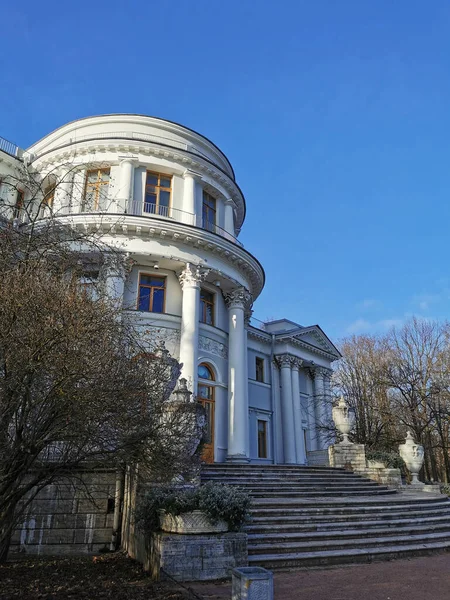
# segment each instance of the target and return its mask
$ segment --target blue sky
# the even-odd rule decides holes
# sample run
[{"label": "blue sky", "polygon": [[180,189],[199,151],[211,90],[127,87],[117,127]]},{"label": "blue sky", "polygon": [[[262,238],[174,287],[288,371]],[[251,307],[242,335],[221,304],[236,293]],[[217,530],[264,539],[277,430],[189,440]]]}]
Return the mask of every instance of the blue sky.
[{"label": "blue sky", "polygon": [[450,5],[447,1],[327,0],[170,0],[118,2],[25,2],[2,4],[2,36],[0,114],[0,135],[24,147],[66,122],[87,115],[115,112],[146,113],[183,123],[212,139],[229,156],[247,200],[247,219],[240,238],[262,263],[267,275],[266,288],[254,308],[258,319],[287,317],[304,325],[318,323],[335,341],[351,333],[383,331],[414,314],[430,318],[447,319],[450,305],[449,239],[450,215]]}]

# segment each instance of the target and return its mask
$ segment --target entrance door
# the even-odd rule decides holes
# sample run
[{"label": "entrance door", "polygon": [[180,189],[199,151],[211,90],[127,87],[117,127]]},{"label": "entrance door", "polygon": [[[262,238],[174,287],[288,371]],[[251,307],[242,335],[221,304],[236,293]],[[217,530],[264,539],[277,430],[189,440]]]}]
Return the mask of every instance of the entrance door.
[{"label": "entrance door", "polygon": [[208,383],[208,381],[214,381],[214,376],[212,371],[206,364],[200,364],[198,371],[198,378],[207,381],[199,381],[198,386],[198,400],[205,409],[206,415],[206,424],[203,439],[204,447],[203,445],[202,460],[207,463],[214,463],[214,423],[215,411],[214,390],[214,386]]}]

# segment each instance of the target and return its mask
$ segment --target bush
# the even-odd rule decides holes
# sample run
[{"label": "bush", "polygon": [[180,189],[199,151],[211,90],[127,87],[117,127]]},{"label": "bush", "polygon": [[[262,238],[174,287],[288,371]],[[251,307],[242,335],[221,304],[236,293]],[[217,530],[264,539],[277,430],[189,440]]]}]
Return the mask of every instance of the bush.
[{"label": "bush", "polygon": [[231,531],[238,531],[249,518],[250,498],[246,491],[238,487],[213,482],[209,482],[198,488],[193,488],[174,486],[154,487],[143,497],[136,510],[135,519],[137,526],[146,534],[159,530],[159,511],[163,510],[170,514],[175,515],[196,510],[200,510],[205,513],[214,524],[223,519],[227,523]]},{"label": "bush", "polygon": [[394,452],[376,451],[370,451],[366,453],[366,459],[376,461],[382,462],[387,468],[396,468],[400,469],[405,474],[406,465],[400,455]]},{"label": "bush", "polygon": [[440,492],[445,495],[450,496],[450,484],[446,483],[448,484],[442,484],[440,487]]}]

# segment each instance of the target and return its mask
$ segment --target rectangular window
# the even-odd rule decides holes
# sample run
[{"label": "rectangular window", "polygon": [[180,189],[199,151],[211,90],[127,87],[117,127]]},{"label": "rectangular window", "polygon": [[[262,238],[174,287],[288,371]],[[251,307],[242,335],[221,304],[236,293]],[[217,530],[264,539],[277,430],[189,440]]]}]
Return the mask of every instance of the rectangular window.
[{"label": "rectangular window", "polygon": [[205,323],[210,325],[214,325],[214,294],[206,290],[201,289],[200,294],[200,322]]},{"label": "rectangular window", "polygon": [[165,277],[161,277],[145,274],[141,274],[139,279],[138,302],[138,310],[159,313],[163,313],[165,308]]},{"label": "rectangular window", "polygon": [[157,214],[162,216],[169,217],[170,215],[171,189],[172,177],[168,175],[147,171],[144,204],[144,213]]},{"label": "rectangular window", "polygon": [[260,382],[264,382],[264,359],[260,357],[256,357],[255,361],[256,371],[256,381]]},{"label": "rectangular window", "polygon": [[202,214],[203,228],[209,231],[215,232],[216,218],[216,200],[211,195],[206,192],[203,192],[203,201]]},{"label": "rectangular window", "polygon": [[20,190],[17,190],[16,200],[15,205],[13,211],[13,219],[17,219],[21,216],[24,206],[24,191]]},{"label": "rectangular window", "polygon": [[267,421],[263,420],[257,420],[258,432],[258,458],[267,458]]},{"label": "rectangular window", "polygon": [[88,170],[86,174],[86,180],[83,204],[83,211],[89,211],[106,210],[110,177],[110,169],[107,168]]}]

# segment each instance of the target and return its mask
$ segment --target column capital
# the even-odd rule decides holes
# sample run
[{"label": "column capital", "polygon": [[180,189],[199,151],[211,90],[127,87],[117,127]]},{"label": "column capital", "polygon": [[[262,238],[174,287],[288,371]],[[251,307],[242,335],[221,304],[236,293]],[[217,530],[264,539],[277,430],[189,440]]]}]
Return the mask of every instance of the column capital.
[{"label": "column capital", "polygon": [[200,266],[190,263],[186,263],[185,267],[178,275],[179,280],[182,288],[187,287],[200,287],[200,283],[205,279],[208,274],[210,270]]},{"label": "column capital", "polygon": [[281,354],[274,357],[276,362],[280,368],[284,368],[288,367],[291,368],[292,364],[293,356],[287,353],[283,354]]},{"label": "column capital", "polygon": [[228,309],[235,308],[243,308],[248,315],[251,310],[253,300],[252,296],[249,291],[245,287],[241,287],[224,294],[224,299]]},{"label": "column capital", "polygon": [[234,207],[235,205],[235,201],[231,198],[226,198],[224,202],[224,203],[225,206],[229,206]]},{"label": "column capital", "polygon": [[197,181],[201,181],[203,179],[202,178],[201,174],[191,170],[190,169],[186,169],[183,173],[183,178],[191,178]]},{"label": "column capital", "polygon": [[297,371],[301,368],[303,364],[303,360],[297,357],[292,357],[292,369],[297,370]]},{"label": "column capital", "polygon": [[118,157],[120,165],[124,163],[129,163],[135,166],[138,164],[138,156],[133,156],[119,155]]}]

